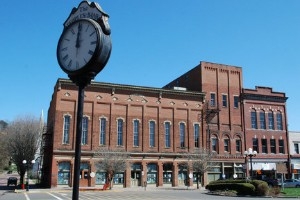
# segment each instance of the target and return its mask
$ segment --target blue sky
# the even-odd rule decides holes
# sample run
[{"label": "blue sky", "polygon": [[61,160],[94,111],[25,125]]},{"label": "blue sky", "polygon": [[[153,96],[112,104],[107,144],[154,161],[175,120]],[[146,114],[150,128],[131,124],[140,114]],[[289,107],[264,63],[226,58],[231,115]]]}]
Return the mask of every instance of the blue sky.
[{"label": "blue sky", "polygon": [[[300,0],[253,0],[249,1],[235,0],[114,0],[97,1],[105,11],[110,15],[109,22],[112,32],[111,36],[113,45],[111,57],[107,65],[96,77],[95,81],[156,87],[161,87],[196,66],[202,61],[238,66],[243,68],[243,82],[245,88],[253,89],[257,86],[273,87],[273,91],[286,93],[289,98],[287,102],[289,131],[300,131],[299,115],[300,107],[298,101],[300,94],[298,90],[300,73]],[[63,28],[63,23],[69,15],[73,7],[77,7],[81,1],[77,0],[64,0],[60,1],[48,0],[39,1],[35,0],[1,1],[0,41],[1,69],[1,77],[0,120],[12,121],[16,116],[32,114],[38,117],[43,109],[46,118],[55,83],[58,78],[67,78],[66,74],[61,70],[57,62],[56,55],[57,43]]]}]

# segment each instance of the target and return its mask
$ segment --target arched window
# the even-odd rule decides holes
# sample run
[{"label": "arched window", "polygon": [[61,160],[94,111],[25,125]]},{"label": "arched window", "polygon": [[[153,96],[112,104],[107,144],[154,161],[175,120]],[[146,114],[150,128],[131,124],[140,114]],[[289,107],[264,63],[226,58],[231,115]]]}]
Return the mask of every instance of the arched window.
[{"label": "arched window", "polygon": [[236,147],[236,152],[238,153],[242,152],[242,142],[240,137],[238,135],[235,139]]},{"label": "arched window", "polygon": [[194,124],[194,147],[199,148],[199,139],[200,125],[198,124]]},{"label": "arched window", "polygon": [[179,132],[180,136],[180,146],[181,148],[185,147],[185,123],[181,122],[179,125],[179,129],[180,133]]},{"label": "arched window", "polygon": [[140,146],[139,145],[139,120],[135,119],[133,122],[133,145],[136,147]]},{"label": "arched window", "polygon": [[260,129],[266,129],[266,126],[265,113],[264,111],[260,111],[259,116],[260,116],[259,120],[260,118]]},{"label": "arched window", "polygon": [[105,145],[106,143],[106,119],[105,117],[101,117],[100,120],[100,145]]},{"label": "arched window", "polygon": [[82,118],[82,137],[81,144],[86,145],[88,142],[88,116],[87,118],[86,116]]},{"label": "arched window", "polygon": [[224,139],[224,151],[226,152],[230,152],[230,138],[227,136],[225,136]]},{"label": "arched window", "polygon": [[279,110],[276,115],[277,129],[278,130],[283,130],[282,119],[282,114]]},{"label": "arched window", "polygon": [[257,111],[253,110],[251,112],[251,128],[253,129],[257,129],[257,117],[256,112]]},{"label": "arched window", "polygon": [[71,117],[69,115],[65,115],[64,118],[64,126],[63,135],[63,139],[62,143],[65,144],[69,144],[70,130],[70,121]]},{"label": "arched window", "polygon": [[171,146],[171,140],[170,142],[171,136],[170,137],[171,132],[170,134],[171,123],[169,122],[165,122],[164,126],[165,130],[165,147],[168,148]]},{"label": "arched window", "polygon": [[268,114],[268,129],[273,130],[274,130],[274,116],[272,111],[269,111]]},{"label": "arched window", "polygon": [[212,135],[211,140],[211,147],[212,151],[217,152],[218,152],[218,139],[216,135]]},{"label": "arched window", "polygon": [[117,122],[117,144],[118,146],[122,146],[123,144],[123,119],[118,119]]},{"label": "arched window", "polygon": [[149,146],[151,147],[155,147],[155,121],[150,121],[149,124]]}]

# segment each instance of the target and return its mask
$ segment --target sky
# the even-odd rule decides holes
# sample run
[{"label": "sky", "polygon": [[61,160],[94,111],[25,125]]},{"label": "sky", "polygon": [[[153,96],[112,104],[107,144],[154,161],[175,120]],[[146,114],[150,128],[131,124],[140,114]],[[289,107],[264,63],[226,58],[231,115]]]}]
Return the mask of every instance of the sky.
[{"label": "sky", "polygon": [[[300,122],[299,118],[300,104],[299,80],[300,76],[300,0],[298,0],[191,0],[100,0],[96,1],[109,16],[109,24],[111,28],[112,52],[109,61],[103,70],[96,77],[94,81],[143,86],[156,87],[160,88],[204,61],[241,67],[243,71],[243,88],[253,89],[257,86],[272,87],[273,91],[287,93],[288,131],[300,131]],[[16,0],[12,1],[1,1],[0,42],[1,67],[0,119],[9,122],[20,116],[27,115],[33,115],[39,117],[43,111],[45,121],[54,89],[57,78],[69,78],[58,65],[56,51],[58,41],[63,29],[63,24],[69,15],[73,7],[78,7],[80,0],[26,0]]]}]

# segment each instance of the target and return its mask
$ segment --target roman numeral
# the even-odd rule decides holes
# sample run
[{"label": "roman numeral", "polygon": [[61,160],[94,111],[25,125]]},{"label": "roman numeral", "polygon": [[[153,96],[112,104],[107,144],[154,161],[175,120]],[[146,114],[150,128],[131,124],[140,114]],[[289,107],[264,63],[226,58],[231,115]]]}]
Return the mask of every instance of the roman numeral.
[{"label": "roman numeral", "polygon": [[68,58],[68,54],[64,56],[63,59],[65,62]]},{"label": "roman numeral", "polygon": [[69,69],[70,68],[72,64],[72,60],[70,60],[68,64]]},{"label": "roman numeral", "polygon": [[88,54],[93,55],[94,53],[94,51],[90,50],[89,50]]},{"label": "roman numeral", "polygon": [[73,28],[70,30],[74,36],[75,32]]},{"label": "roman numeral", "polygon": [[68,47],[64,47],[66,48],[62,48],[61,51],[67,51]]},{"label": "roman numeral", "polygon": [[88,36],[91,36],[95,34],[97,32],[95,31],[93,32]]},{"label": "roman numeral", "polygon": [[97,41],[93,41],[89,44],[93,45],[97,43]]}]

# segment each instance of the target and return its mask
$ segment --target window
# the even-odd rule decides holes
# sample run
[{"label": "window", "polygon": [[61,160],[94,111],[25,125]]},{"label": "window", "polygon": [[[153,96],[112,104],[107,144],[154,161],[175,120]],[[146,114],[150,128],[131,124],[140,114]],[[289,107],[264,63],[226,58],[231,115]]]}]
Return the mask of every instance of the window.
[{"label": "window", "polygon": [[257,138],[253,138],[252,141],[252,148],[254,152],[255,150],[258,154],[259,150],[258,152],[259,148],[258,143],[258,139]]},{"label": "window", "polygon": [[279,111],[276,115],[277,129],[278,130],[283,130],[282,121],[282,113],[280,112]]},{"label": "window", "polygon": [[180,126],[179,131],[180,129],[180,146],[181,148],[185,147],[185,123],[181,122],[179,126]]},{"label": "window", "polygon": [[241,144],[242,146],[241,140],[240,136],[239,138],[238,136],[236,139],[236,152],[241,152],[241,147],[242,149]]},{"label": "window", "polygon": [[149,143],[150,147],[155,147],[155,121],[150,121],[149,126]]},{"label": "window", "polygon": [[199,146],[199,131],[200,129],[199,124],[194,124],[194,146],[198,148]]},{"label": "window", "polygon": [[256,112],[257,111],[253,110],[251,112],[251,128],[256,129],[257,129],[257,119]]},{"label": "window", "polygon": [[230,139],[229,138],[225,138],[224,141],[224,151],[226,152],[230,152]]},{"label": "window", "polygon": [[101,118],[100,121],[100,145],[105,145],[106,143],[105,144],[106,138],[106,118]]},{"label": "window", "polygon": [[215,107],[216,105],[216,94],[215,93],[211,93],[210,96],[210,106]]},{"label": "window", "polygon": [[123,121],[122,119],[118,119],[117,122],[117,144],[118,146],[122,146],[123,144]]},{"label": "window", "polygon": [[218,140],[216,136],[213,136],[211,139],[211,144],[212,142],[211,146],[212,144],[212,151],[218,152]]},{"label": "window", "polygon": [[273,130],[274,130],[274,121],[273,112],[271,111],[269,112],[268,113],[268,129]]},{"label": "window", "polygon": [[170,142],[170,122],[165,122],[165,147],[168,148],[169,148],[171,143]]},{"label": "window", "polygon": [[274,139],[270,139],[270,145],[271,153],[276,154],[276,140]]},{"label": "window", "polygon": [[134,120],[133,123],[133,144],[135,147],[139,146],[139,120]]},{"label": "window", "polygon": [[267,139],[261,139],[262,147],[262,153],[268,153],[267,143]]},{"label": "window", "polygon": [[298,143],[294,143],[294,152],[297,154],[299,154],[299,144]]},{"label": "window", "polygon": [[227,96],[228,95],[224,94],[222,96],[222,105],[223,107],[227,107]]},{"label": "window", "polygon": [[263,111],[262,110],[259,114],[260,118],[260,129],[266,129],[265,113],[264,111]]},{"label": "window", "polygon": [[284,140],[280,139],[279,142],[279,153],[285,154],[283,153],[285,153],[284,148]]},{"label": "window", "polygon": [[239,96],[234,96],[234,108],[238,108],[239,106]]},{"label": "window", "polygon": [[63,138],[63,144],[69,144],[70,127],[70,117],[69,115],[65,115],[64,118],[64,123]]},{"label": "window", "polygon": [[88,142],[88,117],[83,117],[82,120],[82,135],[81,144],[86,145]]}]

